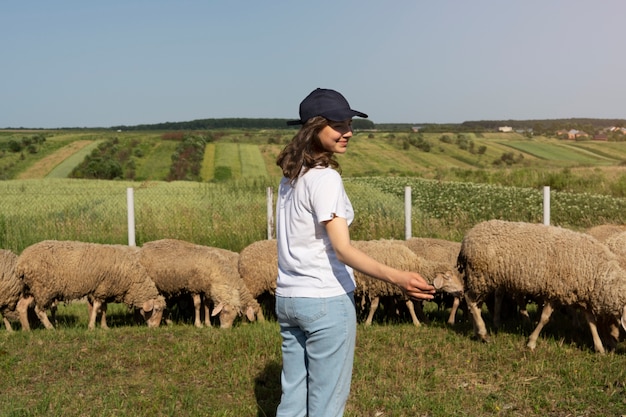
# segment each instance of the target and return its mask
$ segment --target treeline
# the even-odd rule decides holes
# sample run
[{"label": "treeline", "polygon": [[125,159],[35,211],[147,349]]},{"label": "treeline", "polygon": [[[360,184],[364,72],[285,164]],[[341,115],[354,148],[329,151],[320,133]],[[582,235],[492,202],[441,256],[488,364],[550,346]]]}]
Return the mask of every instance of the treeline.
[{"label": "treeline", "polygon": [[[409,131],[417,129],[422,132],[438,133],[457,132],[487,132],[498,131],[499,127],[507,126],[516,131],[532,132],[538,135],[554,135],[555,131],[575,129],[591,134],[597,133],[608,127],[626,127],[626,119],[604,119],[582,118],[554,119],[520,120],[494,120],[466,121],[458,124],[450,123],[437,124],[433,123],[376,123],[368,119],[354,118],[353,125],[355,130],[404,131]],[[287,126],[286,122],[290,119],[254,118],[217,118],[215,119],[200,119],[191,121],[175,122],[168,122],[153,124],[145,124],[129,126],[123,125],[111,127],[112,130],[136,131],[155,130],[167,130],[171,131],[192,130],[243,129],[297,129],[298,126]]]},{"label": "treeline", "polygon": [[[286,125],[288,119],[254,118],[220,118],[218,119],[201,119],[183,122],[168,122],[153,124],[146,124],[131,126],[124,125],[111,127],[112,130],[134,131],[157,130],[204,130],[227,129],[296,129],[297,127]],[[374,129],[374,122],[364,119],[354,119],[353,123],[354,129]]]},{"label": "treeline", "polygon": [[474,132],[487,131],[497,131],[499,127],[508,126],[516,130],[531,131],[536,134],[543,135],[552,135],[559,130],[566,130],[575,129],[591,134],[597,133],[608,127],[622,127],[626,126],[626,119],[604,119],[582,118],[569,118],[567,119],[522,120],[496,120],[474,121],[467,121],[460,124],[460,127],[465,130]]}]

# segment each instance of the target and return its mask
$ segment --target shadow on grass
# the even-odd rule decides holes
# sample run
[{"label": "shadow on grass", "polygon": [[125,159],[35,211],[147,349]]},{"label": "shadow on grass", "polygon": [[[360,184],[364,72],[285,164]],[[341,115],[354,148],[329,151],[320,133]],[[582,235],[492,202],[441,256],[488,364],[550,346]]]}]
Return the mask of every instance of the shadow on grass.
[{"label": "shadow on grass", "polygon": [[273,360],[272,362],[268,363],[255,379],[255,395],[258,408],[257,417],[275,417],[277,407],[280,401],[281,393],[281,385],[280,381],[281,373],[281,364]]}]

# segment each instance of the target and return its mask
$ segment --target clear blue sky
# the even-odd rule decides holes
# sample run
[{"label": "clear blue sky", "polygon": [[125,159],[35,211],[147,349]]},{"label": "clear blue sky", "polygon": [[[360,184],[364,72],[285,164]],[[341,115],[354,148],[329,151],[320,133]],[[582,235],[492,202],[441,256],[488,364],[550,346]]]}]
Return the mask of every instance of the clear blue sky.
[{"label": "clear blue sky", "polygon": [[297,1],[293,0],[183,0],[31,1],[1,1],[0,6],[0,127],[105,127],[229,117],[274,118],[297,118],[299,101],[316,87],[332,88],[344,93],[353,108],[368,113],[374,123],[457,123],[469,120],[544,119],[579,117],[602,118],[626,118],[626,1],[620,0],[346,0]]}]

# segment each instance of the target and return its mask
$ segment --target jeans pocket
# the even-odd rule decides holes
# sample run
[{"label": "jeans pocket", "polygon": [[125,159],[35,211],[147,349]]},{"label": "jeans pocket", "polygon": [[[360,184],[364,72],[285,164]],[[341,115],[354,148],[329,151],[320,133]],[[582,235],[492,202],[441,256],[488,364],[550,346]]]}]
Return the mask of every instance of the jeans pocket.
[{"label": "jeans pocket", "polygon": [[294,314],[296,319],[302,322],[311,323],[323,317],[327,314],[327,300],[324,298],[300,298],[296,300],[297,305]]}]

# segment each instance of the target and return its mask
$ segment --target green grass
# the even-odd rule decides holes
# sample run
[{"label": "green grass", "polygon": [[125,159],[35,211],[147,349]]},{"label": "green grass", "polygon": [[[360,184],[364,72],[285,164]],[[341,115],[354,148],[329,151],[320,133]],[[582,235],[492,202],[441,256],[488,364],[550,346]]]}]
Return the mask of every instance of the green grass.
[{"label": "green grass", "polygon": [[221,180],[236,179],[241,178],[241,159],[239,153],[239,143],[219,143],[216,145],[215,156],[215,171],[216,173],[215,178]]},{"label": "green grass", "polygon": [[[74,303],[59,307],[59,324],[54,332],[35,327],[31,332],[0,333],[0,391],[0,416],[206,416],[274,416],[280,398],[281,342],[277,323],[271,319],[263,323],[236,323],[232,329],[197,328],[183,322],[152,329],[134,323],[125,307],[114,304],[109,305],[110,330],[86,330],[86,305]],[[515,316],[506,320],[500,332],[491,334],[491,343],[483,344],[471,338],[471,324],[461,316],[454,326],[445,325],[445,311],[438,311],[434,303],[427,303],[425,310],[431,322],[418,328],[401,319],[375,322],[373,326],[358,325],[352,388],[345,417],[394,416],[439,416],[621,416],[626,408],[626,358],[622,351],[602,355],[594,354],[586,327],[578,327],[559,314],[546,326],[534,353],[526,349],[524,344],[529,331]]]},{"label": "green grass", "polygon": [[86,156],[87,156],[103,141],[97,140],[91,143],[72,155],[67,158],[48,173],[45,178],[67,178],[74,168],[82,162]]},{"label": "green grass", "polygon": [[136,180],[140,181],[147,180],[164,180],[168,176],[170,169],[172,155],[174,154],[178,143],[174,141],[167,141],[154,139],[145,143],[141,148],[144,155],[140,158],[135,158],[136,164]]},{"label": "green grass", "polygon": [[605,162],[607,158],[572,147],[567,146],[562,143],[542,143],[527,141],[520,142],[516,141],[508,141],[502,144],[544,160],[553,161],[564,161],[570,163],[577,163],[582,165],[597,164],[601,162]]},{"label": "green grass", "polygon": [[215,173],[215,151],[216,145],[213,143],[208,143],[205,148],[204,157],[202,164],[202,167],[200,175],[203,181],[210,181],[214,179]]},{"label": "green grass", "polygon": [[257,145],[249,144],[239,144],[239,153],[241,164],[241,177],[246,178],[267,177],[268,175],[264,160]]}]

